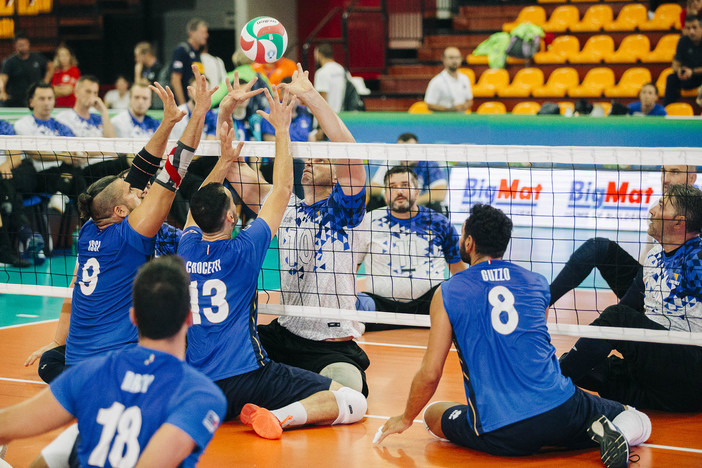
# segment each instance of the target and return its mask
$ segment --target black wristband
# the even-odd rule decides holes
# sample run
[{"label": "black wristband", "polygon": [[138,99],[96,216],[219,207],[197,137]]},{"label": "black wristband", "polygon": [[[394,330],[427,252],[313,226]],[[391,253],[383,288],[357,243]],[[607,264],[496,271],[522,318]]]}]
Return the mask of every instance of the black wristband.
[{"label": "black wristband", "polygon": [[128,174],[125,178],[125,181],[129,183],[131,187],[143,190],[151,179],[156,173],[160,167],[161,159],[162,158],[153,156],[144,149],[142,149],[136,156],[133,161]]}]

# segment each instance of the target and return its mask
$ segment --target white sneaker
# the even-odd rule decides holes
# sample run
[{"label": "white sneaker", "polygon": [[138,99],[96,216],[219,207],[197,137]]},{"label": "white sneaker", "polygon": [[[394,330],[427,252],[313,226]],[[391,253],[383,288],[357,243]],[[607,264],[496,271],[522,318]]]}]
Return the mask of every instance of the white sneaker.
[{"label": "white sneaker", "polygon": [[48,208],[53,209],[57,211],[62,214],[64,212],[69,199],[66,195],[56,193],[50,199],[48,204]]}]

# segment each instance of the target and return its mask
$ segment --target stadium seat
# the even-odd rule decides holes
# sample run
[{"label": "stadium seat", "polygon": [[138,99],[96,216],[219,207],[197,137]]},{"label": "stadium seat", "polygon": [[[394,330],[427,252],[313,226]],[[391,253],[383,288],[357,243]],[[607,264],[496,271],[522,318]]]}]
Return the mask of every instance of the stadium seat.
[{"label": "stadium seat", "polygon": [[472,88],[475,84],[475,74],[473,70],[469,68],[463,67],[459,68],[457,71],[467,76]]},{"label": "stadium seat", "polygon": [[528,22],[541,27],[546,21],[546,14],[544,8],[539,6],[532,6],[523,7],[514,22],[508,22],[503,24],[502,29],[505,32],[510,32],[521,23]]},{"label": "stadium seat", "polygon": [[639,30],[645,31],[664,30],[668,30],[672,28],[681,29],[680,20],[680,16],[682,9],[681,5],[670,3],[663,3],[656,10],[653,18],[639,25]]},{"label": "stadium seat", "polygon": [[498,89],[508,86],[509,82],[509,73],[504,69],[488,69],[481,74],[473,90],[474,97],[495,97],[497,89]]},{"label": "stadium seat", "polygon": [[488,56],[486,55],[475,55],[471,53],[471,54],[467,55],[466,60],[466,62],[470,65],[488,65],[489,63]]},{"label": "stadium seat", "polygon": [[612,22],[604,25],[604,31],[633,31],[641,24],[648,20],[648,12],[646,7],[640,3],[632,3],[624,6],[619,13],[616,19]]},{"label": "stadium seat", "polygon": [[614,72],[609,67],[595,67],[588,71],[580,85],[569,89],[567,93],[569,97],[585,98],[586,97],[598,97],[602,96],[604,89],[615,84],[615,79]]},{"label": "stadium seat", "polygon": [[665,91],[667,76],[673,72],[672,67],[668,67],[661,72],[656,82],[656,88],[657,86],[659,96],[665,96]]},{"label": "stadium seat", "polygon": [[478,108],[476,112],[478,114],[506,114],[506,109],[504,103],[500,102],[493,101],[489,101],[481,104]]},{"label": "stadium seat", "polygon": [[571,25],[576,24],[579,20],[579,12],[576,6],[570,5],[562,5],[555,8],[553,12],[550,16],[547,22],[544,23],[542,27],[545,32],[565,32]]},{"label": "stadium seat", "polygon": [[579,53],[568,57],[568,63],[599,63],[603,60],[605,56],[612,54],[614,51],[614,41],[612,37],[608,35],[594,35],[589,38]]},{"label": "stadium seat", "polygon": [[616,98],[630,98],[637,97],[643,85],[652,81],[651,74],[647,68],[639,67],[636,67],[625,70],[616,86],[612,86],[605,88],[604,93],[605,97]]},{"label": "stadium seat", "polygon": [[532,90],[532,95],[535,97],[545,97],[549,98],[554,97],[564,97],[569,88],[577,86],[579,83],[579,77],[578,73],[574,68],[568,67],[562,67],[554,70],[550,75],[545,85]]},{"label": "stadium seat", "polygon": [[518,71],[510,85],[496,90],[497,95],[500,97],[528,97],[533,89],[543,86],[544,82],[544,76],[542,70],[538,68],[531,67],[529,68],[524,68]]},{"label": "stadium seat", "polygon": [[642,58],[642,62],[648,63],[657,62],[671,63],[673,59],[680,36],[680,34],[667,34],[660,38],[653,51],[650,52],[646,57]]},{"label": "stadium seat", "polygon": [[557,64],[566,63],[568,57],[577,54],[580,50],[580,44],[577,37],[570,35],[563,35],[555,38],[546,52],[538,52],[532,57],[535,64]]},{"label": "stadium seat", "polygon": [[512,114],[527,115],[536,115],[538,112],[541,106],[539,103],[531,101],[526,101],[524,102],[520,102],[514,106],[511,112]]},{"label": "stadium seat", "polygon": [[570,26],[569,30],[573,32],[596,32],[602,30],[604,26],[613,22],[613,15],[612,8],[608,5],[594,5],[587,9],[582,19],[577,23]]},{"label": "stadium seat", "polygon": [[681,102],[672,103],[665,106],[666,111],[668,115],[677,116],[693,116],[694,114],[692,106],[690,104]]},{"label": "stadium seat", "polygon": [[625,37],[620,44],[619,48],[612,54],[604,56],[605,63],[634,63],[638,61],[641,61],[651,53],[650,42],[647,36],[640,34],[633,34]]},{"label": "stadium seat", "polygon": [[605,101],[603,102],[596,102],[592,104],[594,105],[598,105],[602,107],[606,116],[609,115],[610,112],[612,107],[612,103],[610,102]]},{"label": "stadium seat", "polygon": [[561,115],[567,114],[572,115],[572,114],[574,110],[574,102],[564,101],[558,103]]},{"label": "stadium seat", "polygon": [[537,0],[537,3],[566,3],[566,0]]},{"label": "stadium seat", "polygon": [[409,107],[408,113],[413,114],[428,114],[433,113],[432,111],[428,109],[427,103],[423,101],[419,101],[414,103]]}]

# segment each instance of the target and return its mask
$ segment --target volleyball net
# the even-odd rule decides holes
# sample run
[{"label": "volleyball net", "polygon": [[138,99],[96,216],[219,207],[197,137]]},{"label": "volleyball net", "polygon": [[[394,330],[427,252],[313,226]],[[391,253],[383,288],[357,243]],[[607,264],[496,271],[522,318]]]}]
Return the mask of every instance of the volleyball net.
[{"label": "volleyball net", "polygon": [[[589,239],[598,238],[613,241],[633,259],[643,259],[653,243],[647,235],[649,211],[662,195],[661,166],[693,166],[695,172],[702,158],[702,150],[695,148],[558,147],[541,146],[339,143],[295,143],[291,145],[294,158],[334,159],[362,159],[367,175],[367,190],[370,196],[372,182],[376,185],[369,203],[384,204],[383,181],[377,174],[402,161],[432,167],[432,175],[420,174],[420,195],[434,191],[438,194],[431,198],[432,208],[444,213],[459,234],[471,207],[477,203],[490,204],[504,211],[514,222],[513,235],[504,258],[544,276],[550,283],[557,277],[572,254]],[[701,321],[688,320],[684,331],[629,330],[587,326],[606,307],[619,301],[610,284],[598,273],[588,274],[576,290],[567,292],[550,308],[548,320],[551,334],[702,345]],[[296,291],[281,291],[281,275],[287,274],[281,266],[279,247],[274,239],[259,279],[259,312],[264,313],[424,327],[429,326],[429,316],[388,312],[352,310],[329,307],[280,305],[280,296]],[[78,167],[85,167],[136,153],[144,146],[144,140],[29,137],[0,137],[0,149],[4,153],[42,154],[40,168],[55,156],[55,163],[73,160]],[[70,250],[70,239],[63,239],[64,251],[56,250],[44,265],[25,268],[0,266],[0,294],[23,294],[70,298],[69,285],[75,263]],[[388,258],[400,274],[407,276],[407,267],[417,284],[435,286],[440,280],[422,276],[423,270],[428,252],[411,248],[407,251],[391,252]],[[272,161],[276,155],[273,142],[245,142],[242,156]],[[356,290],[341,293],[353,296],[366,290],[370,279],[367,263],[374,260],[369,252],[353,252],[363,258],[357,274]],[[201,159],[212,161],[220,152],[219,141],[202,141],[196,153]],[[50,196],[44,193],[22,193],[26,209],[41,210],[42,206],[32,208],[32,199]],[[385,283],[392,292],[394,276],[387,273],[371,280],[378,284]],[[72,233],[77,221],[75,214],[59,216]],[[183,198],[173,204],[187,212],[187,200]],[[365,235],[373,238],[378,228],[367,225]],[[396,300],[408,300],[406,295]],[[444,277],[450,276],[446,267]]]}]

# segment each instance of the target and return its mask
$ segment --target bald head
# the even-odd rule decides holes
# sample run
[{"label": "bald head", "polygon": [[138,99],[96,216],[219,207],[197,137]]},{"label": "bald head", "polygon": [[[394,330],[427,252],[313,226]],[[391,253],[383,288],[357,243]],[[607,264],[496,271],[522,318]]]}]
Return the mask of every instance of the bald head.
[{"label": "bald head", "polygon": [[461,65],[462,61],[462,57],[461,53],[459,49],[455,47],[448,47],[444,50],[443,57],[443,64],[446,70],[453,74],[456,72]]}]

